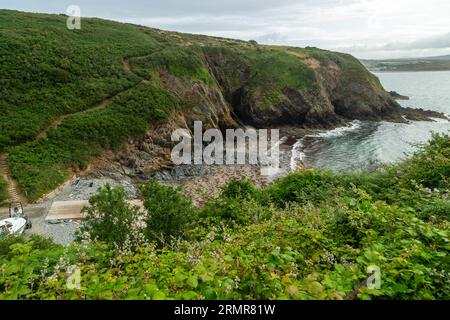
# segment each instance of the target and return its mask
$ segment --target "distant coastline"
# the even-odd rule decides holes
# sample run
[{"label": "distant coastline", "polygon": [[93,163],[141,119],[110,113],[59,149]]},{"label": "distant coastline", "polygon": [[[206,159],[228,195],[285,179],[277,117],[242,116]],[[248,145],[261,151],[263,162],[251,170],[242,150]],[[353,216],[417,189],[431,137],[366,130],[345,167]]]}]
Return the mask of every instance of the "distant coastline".
[{"label": "distant coastline", "polygon": [[450,71],[450,55],[446,55],[448,56],[444,56],[421,58],[403,59],[381,60],[360,60],[366,67],[368,69],[373,72],[416,72],[439,71]]}]

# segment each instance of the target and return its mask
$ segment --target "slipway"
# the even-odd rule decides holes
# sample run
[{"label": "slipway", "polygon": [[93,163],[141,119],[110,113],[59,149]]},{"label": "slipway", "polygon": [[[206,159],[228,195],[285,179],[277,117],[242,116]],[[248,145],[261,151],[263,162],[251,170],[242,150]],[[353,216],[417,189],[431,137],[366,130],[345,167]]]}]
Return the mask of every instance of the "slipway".
[{"label": "slipway", "polygon": [[[89,206],[89,200],[71,200],[69,201],[55,201],[52,205],[48,212],[47,216],[45,220],[47,221],[70,220],[83,220],[86,214],[82,212],[84,208]],[[131,205],[136,206],[142,209],[143,207],[143,202],[139,200],[132,200],[127,202]]]}]

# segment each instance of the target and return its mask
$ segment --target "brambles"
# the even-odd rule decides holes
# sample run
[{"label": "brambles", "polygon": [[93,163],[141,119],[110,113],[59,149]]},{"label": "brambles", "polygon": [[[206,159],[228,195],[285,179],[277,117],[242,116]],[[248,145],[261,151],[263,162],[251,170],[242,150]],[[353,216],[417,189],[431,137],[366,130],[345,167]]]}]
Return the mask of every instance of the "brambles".
[{"label": "brambles", "polygon": [[[126,206],[123,190],[106,188],[91,200],[93,207],[83,230],[98,241],[85,244],[73,244],[64,249],[28,243],[20,239],[0,241],[0,298],[52,299],[449,299],[450,241],[448,210],[445,215],[446,191],[423,194],[422,186],[402,184],[408,175],[425,177],[423,164],[431,155],[448,160],[448,136],[434,136],[430,147],[426,146],[408,161],[379,172],[353,175],[324,173],[311,171],[301,172],[280,179],[265,189],[258,189],[247,181],[231,181],[218,197],[199,209],[192,208],[190,201],[177,190],[152,181],[142,189],[146,212],[139,212],[139,218],[148,222],[139,229],[145,230],[147,240],[126,249],[114,244],[126,242],[136,232],[130,228],[138,211]],[[70,263],[79,266],[82,277],[82,287],[78,290],[68,290],[65,284],[68,274],[64,268]],[[367,279],[374,266],[381,271],[381,286],[376,288],[361,284]],[[438,180],[431,179],[439,185],[444,185],[447,177],[440,175]]]}]

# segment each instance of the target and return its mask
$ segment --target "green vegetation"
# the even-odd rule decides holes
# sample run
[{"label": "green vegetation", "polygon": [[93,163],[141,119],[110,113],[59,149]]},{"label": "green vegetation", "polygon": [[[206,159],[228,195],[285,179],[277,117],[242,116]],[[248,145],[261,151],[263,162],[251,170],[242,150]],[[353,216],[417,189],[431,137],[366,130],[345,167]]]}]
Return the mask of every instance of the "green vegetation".
[{"label": "green vegetation", "polygon": [[[55,188],[67,178],[71,168],[84,166],[92,156],[96,156],[104,149],[118,146],[131,136],[142,134],[154,119],[166,118],[170,110],[167,94],[162,89],[149,85],[149,93],[140,85],[141,79],[125,69],[123,61],[125,57],[145,55],[160,49],[158,42],[134,26],[96,19],[83,19],[82,30],[67,30],[65,16],[22,13],[13,11],[0,10],[0,84],[0,150],[7,148],[11,155],[8,160],[13,175],[24,193],[32,200]],[[48,139],[36,139],[40,133],[48,128],[63,115],[73,115],[64,119],[63,123],[49,133]],[[113,104],[102,110],[87,111],[101,101],[114,96]]]},{"label": "green vegetation", "polygon": [[249,91],[257,102],[258,108],[265,108],[275,106],[282,101],[284,89],[289,88],[301,91],[306,91],[310,90],[315,91],[319,90],[315,72],[297,56],[289,54],[283,50],[270,48],[241,46],[221,47],[214,46],[212,47],[204,47],[203,50],[206,56],[219,57],[227,62],[220,68],[227,81],[233,86],[238,86],[244,84],[243,88]]},{"label": "green vegetation", "polygon": [[32,140],[58,116],[85,110],[100,101],[136,84],[140,80],[135,76],[124,71],[122,59],[126,56],[135,56],[147,54],[155,50],[159,46],[152,38],[138,31],[136,27],[98,19],[85,19],[81,30],[67,30],[65,16],[22,13],[12,11],[0,10],[0,87],[0,150],[6,147]]},{"label": "green vegetation", "polygon": [[141,244],[141,238],[138,231],[136,222],[139,220],[138,208],[131,207],[127,204],[126,195],[123,189],[113,189],[109,186],[100,189],[98,194],[90,199],[91,207],[85,209],[86,213],[86,222],[80,228],[78,234],[78,240],[82,241],[87,240],[100,241],[113,244],[118,248],[130,247],[134,249]]},{"label": "green vegetation", "polygon": [[199,80],[209,84],[213,84],[213,80],[206,67],[194,50],[182,47],[169,47],[154,53],[148,56],[135,58],[130,61],[133,66],[133,71],[143,77],[149,79],[153,79],[155,71],[164,70],[171,74],[181,78],[185,78],[193,80]]},{"label": "green vegetation", "polygon": [[168,243],[174,238],[183,237],[188,224],[195,218],[195,212],[192,206],[192,201],[179,192],[181,190],[175,190],[171,187],[162,186],[156,181],[151,181],[141,189],[141,193],[145,200],[144,205],[146,211],[150,213],[145,219],[146,229],[145,234],[148,239],[156,242],[161,245]]},{"label": "green vegetation", "polygon": [[5,10],[0,11],[0,151],[9,153],[8,161],[12,173],[23,193],[33,201],[59,186],[73,171],[83,167],[105,150],[120,148],[129,138],[142,136],[150,127],[167,120],[173,110],[178,107],[189,108],[195,106],[196,101],[190,101],[190,95],[181,95],[167,77],[161,82],[162,74],[169,73],[178,78],[202,83],[201,90],[221,90],[226,99],[233,99],[232,94],[240,93],[257,108],[265,109],[275,107],[290,99],[285,96],[287,91],[305,94],[306,98],[320,96],[318,76],[305,60],[314,57],[326,65],[332,60],[341,67],[344,81],[357,81],[382,91],[379,82],[352,56],[311,48],[297,48],[265,46],[250,42],[198,35],[176,33],[98,19],[83,18],[81,30],[67,30],[65,15],[36,14]]},{"label": "green vegetation", "polygon": [[83,169],[92,157],[100,155],[102,150],[117,148],[130,137],[138,136],[145,133],[150,124],[156,124],[166,120],[175,106],[173,98],[164,90],[150,84],[141,83],[135,87],[114,97],[112,103],[103,109],[90,110],[67,117],[56,129],[49,132],[47,139],[40,139],[11,149],[11,154],[8,160],[13,174],[18,180],[22,189],[30,199],[36,199],[44,193],[64,182],[68,175],[68,168],[77,167]]},{"label": "green vegetation", "polygon": [[[369,84],[374,90],[381,91],[383,88],[378,78],[368,71],[360,61],[351,55],[349,54],[338,53],[311,47],[301,49],[301,52],[309,57],[315,58],[323,64],[327,65],[330,61],[335,63],[339,66],[343,73],[342,78],[345,83],[356,82],[360,84]],[[290,51],[299,52],[297,49],[291,47]]]},{"label": "green vegetation", "polygon": [[294,88],[298,90],[319,89],[314,71],[300,60],[299,58],[284,52],[276,50],[261,52],[261,50],[248,50],[244,53],[248,58],[250,62],[250,79],[247,85],[252,92],[256,92],[256,96],[261,96],[262,107],[270,107],[277,104],[282,101],[282,96],[284,88]]},{"label": "green vegetation", "polygon": [[2,176],[0,176],[0,207],[8,198],[7,186],[6,182]]},{"label": "green vegetation", "polygon": [[[449,197],[450,137],[445,135],[435,135],[430,143],[405,162],[374,173],[343,174],[309,171],[301,171],[280,179],[264,189],[256,188],[250,181],[232,181],[217,197],[201,208],[192,208],[191,203],[179,191],[152,181],[142,189],[146,212],[127,206],[123,190],[106,188],[91,200],[92,207],[82,230],[93,241],[76,243],[64,248],[43,243],[6,240],[0,242],[0,298],[7,299],[280,299],[449,299],[450,242]],[[81,270],[81,288],[73,290],[66,288],[67,268],[73,264]],[[371,273],[367,270],[374,266],[381,269],[381,286],[377,288],[367,286]],[[134,215],[147,220],[147,224],[128,224]],[[161,234],[164,241],[155,240],[154,234]]]}]

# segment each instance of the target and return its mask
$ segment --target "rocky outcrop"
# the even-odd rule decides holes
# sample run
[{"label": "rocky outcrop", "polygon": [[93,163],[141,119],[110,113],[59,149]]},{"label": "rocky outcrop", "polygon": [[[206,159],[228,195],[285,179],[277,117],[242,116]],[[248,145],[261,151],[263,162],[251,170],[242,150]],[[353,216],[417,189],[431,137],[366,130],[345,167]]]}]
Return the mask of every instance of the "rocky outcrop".
[{"label": "rocky outcrop", "polygon": [[395,91],[390,91],[389,93],[392,98],[396,100],[409,100],[410,98],[408,96],[402,95]]},{"label": "rocky outcrop", "polygon": [[[193,129],[193,121],[203,121],[203,129],[213,128],[226,129],[248,124],[259,128],[291,126],[297,128],[329,128],[343,125],[353,120],[384,120],[402,122],[409,120],[421,120],[442,116],[435,112],[414,109],[402,108],[389,93],[385,91],[377,78],[363,67],[360,62],[351,56],[318,50],[297,51],[293,49],[263,52],[252,49],[240,51],[214,47],[202,49],[198,54],[212,80],[209,82],[175,75],[161,68],[156,72],[164,88],[174,96],[179,106],[167,123],[150,129],[145,136],[131,141],[119,152],[108,152],[102,157],[94,162],[89,174],[97,178],[104,177],[120,180],[146,181],[156,173],[161,180],[171,181],[187,175],[202,175],[202,168],[174,169],[171,162],[170,152],[175,143],[171,142],[171,133],[178,128]],[[266,71],[282,72],[283,76],[272,75]],[[266,59],[261,61],[259,55],[267,55]],[[145,64],[141,63],[140,69],[145,71]],[[274,100],[267,103],[267,95]],[[275,68],[267,65],[276,64]]]},{"label": "rocky outcrop", "polygon": [[307,54],[286,50],[283,54],[296,56],[299,64],[304,64],[313,70],[315,75],[314,86],[305,89],[287,85],[282,86],[279,90],[280,100],[267,107],[261,108],[258,94],[264,89],[255,88],[253,78],[258,76],[259,66],[229,50],[219,50],[205,50],[205,60],[211,72],[221,87],[224,96],[232,108],[232,112],[239,121],[259,127],[278,125],[294,125],[304,127],[333,127],[352,120],[383,120],[404,122],[404,115],[411,111],[401,107],[390,94],[385,91],[377,78],[363,67],[359,61],[348,55],[326,52],[320,58],[314,58],[315,52]]},{"label": "rocky outcrop", "polygon": [[195,81],[174,76],[167,72],[160,72],[159,75],[164,87],[176,97],[182,110],[182,115],[181,128],[193,128],[194,121],[202,121],[204,129],[211,128],[234,128],[238,126],[236,122],[232,117],[230,108],[218,86],[214,84],[209,84],[199,81]]}]

